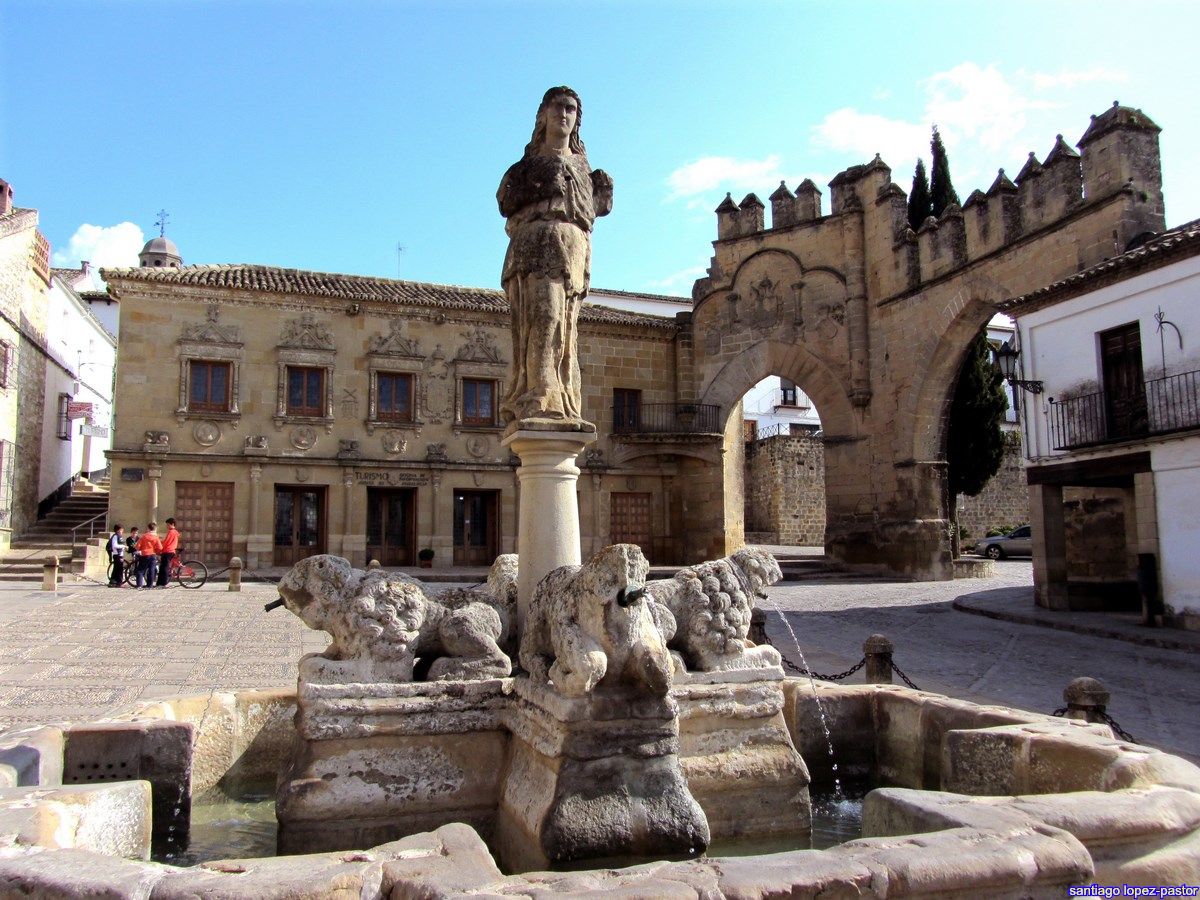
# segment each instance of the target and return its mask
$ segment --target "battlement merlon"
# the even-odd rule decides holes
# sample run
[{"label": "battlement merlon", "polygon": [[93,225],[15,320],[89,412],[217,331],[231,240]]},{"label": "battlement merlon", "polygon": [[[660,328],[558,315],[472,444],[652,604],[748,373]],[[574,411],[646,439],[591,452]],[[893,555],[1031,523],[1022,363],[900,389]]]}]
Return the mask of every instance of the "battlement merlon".
[{"label": "battlement merlon", "polygon": [[763,205],[753,193],[737,205],[729,195],[717,209],[718,235],[712,269],[692,293],[704,294],[735,274],[728,264],[744,253],[722,253],[721,246],[752,238],[757,248],[764,237],[787,234],[803,260],[805,244],[825,243],[832,234],[845,234],[840,218],[861,215],[865,258],[861,260],[870,295],[880,298],[906,292],[1059,223],[1084,209],[1119,200],[1127,207],[1119,214],[1115,232],[1080,249],[1076,264],[1081,268],[1123,251],[1131,241],[1165,228],[1158,135],[1161,129],[1140,110],[1116,104],[1093,119],[1073,150],[1059,134],[1043,162],[1032,152],[1014,182],[1001,170],[987,191],[973,190],[961,209],[953,207],[923,224],[915,234],[908,226],[906,192],[891,180],[891,170],[878,155],[870,162],[848,168],[830,180],[831,215],[821,217],[821,191],[808,178],[792,193],[784,182],[771,196],[772,227],[766,228]]}]

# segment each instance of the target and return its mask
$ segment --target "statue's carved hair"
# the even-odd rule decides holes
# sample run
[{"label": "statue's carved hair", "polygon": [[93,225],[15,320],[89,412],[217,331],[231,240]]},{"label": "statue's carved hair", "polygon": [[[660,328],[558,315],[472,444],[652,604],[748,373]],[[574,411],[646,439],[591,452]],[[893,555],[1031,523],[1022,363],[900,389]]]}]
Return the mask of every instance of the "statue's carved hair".
[{"label": "statue's carved hair", "polygon": [[553,87],[546,91],[538,108],[535,123],[535,127],[530,141],[525,148],[524,157],[529,157],[537,154],[545,139],[546,127],[543,118],[543,112],[552,101],[561,96],[568,96],[576,101],[577,113],[575,125],[569,137],[569,148],[573,154],[586,156],[585,146],[579,134],[583,114],[581,98],[573,89],[565,85]]}]

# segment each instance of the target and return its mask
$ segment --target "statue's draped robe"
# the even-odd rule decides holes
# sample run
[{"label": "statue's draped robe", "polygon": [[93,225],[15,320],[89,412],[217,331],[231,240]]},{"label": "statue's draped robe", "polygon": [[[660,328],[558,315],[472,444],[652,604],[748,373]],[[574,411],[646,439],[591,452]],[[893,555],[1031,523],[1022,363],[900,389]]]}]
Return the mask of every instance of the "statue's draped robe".
[{"label": "statue's draped robe", "polygon": [[513,363],[509,386],[500,406],[504,421],[527,419],[582,421],[577,325],[580,308],[588,290],[590,274],[590,232],[595,218],[611,210],[611,189],[604,185],[597,191],[595,177],[584,154],[528,156],[511,167],[504,175],[497,196],[510,240],[501,281],[512,309]]}]

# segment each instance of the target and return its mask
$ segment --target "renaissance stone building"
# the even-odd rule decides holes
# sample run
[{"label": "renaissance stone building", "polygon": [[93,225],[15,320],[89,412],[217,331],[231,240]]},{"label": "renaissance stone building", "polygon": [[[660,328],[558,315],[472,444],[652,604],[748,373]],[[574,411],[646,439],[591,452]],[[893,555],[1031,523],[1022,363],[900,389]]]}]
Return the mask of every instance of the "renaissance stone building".
[{"label": "renaissance stone building", "polygon": [[[1013,181],[1004,174],[914,233],[908,227],[905,194],[880,158],[834,177],[828,215],[812,181],[771,194],[772,227],[757,196],[721,203],[710,273],[693,288],[694,310],[669,318],[588,306],[579,323],[585,417],[599,425],[600,440],[582,456],[579,495],[584,551],[619,540],[639,542],[654,562],[690,563],[727,554],[745,541],[741,396],[770,374],[788,378],[815,401],[822,419],[827,551],[835,560],[931,579],[952,576],[944,456],[946,412],[966,346],[1002,301],[1097,263],[1164,225],[1156,125],[1138,110],[1116,106],[1094,119],[1073,151],[1060,136],[1043,163],[1032,156]],[[511,550],[516,532],[516,461],[499,448],[497,405],[511,356],[508,306],[498,291],[248,266],[143,267],[104,273],[122,308],[112,511],[120,521],[138,521],[175,512],[193,549],[214,560],[245,553],[250,565],[285,564],[318,549],[391,563],[410,561],[416,548],[435,549],[435,564],[489,562],[491,554]]]}]

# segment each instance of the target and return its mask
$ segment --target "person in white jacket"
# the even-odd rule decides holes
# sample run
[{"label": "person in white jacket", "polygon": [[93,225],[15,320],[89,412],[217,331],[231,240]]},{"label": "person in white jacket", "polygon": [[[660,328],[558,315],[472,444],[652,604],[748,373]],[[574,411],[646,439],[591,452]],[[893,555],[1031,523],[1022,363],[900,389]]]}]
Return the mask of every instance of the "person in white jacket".
[{"label": "person in white jacket", "polygon": [[123,525],[115,524],[108,540],[107,551],[110,558],[110,587],[120,587],[123,581],[125,569],[125,554],[126,548]]}]

